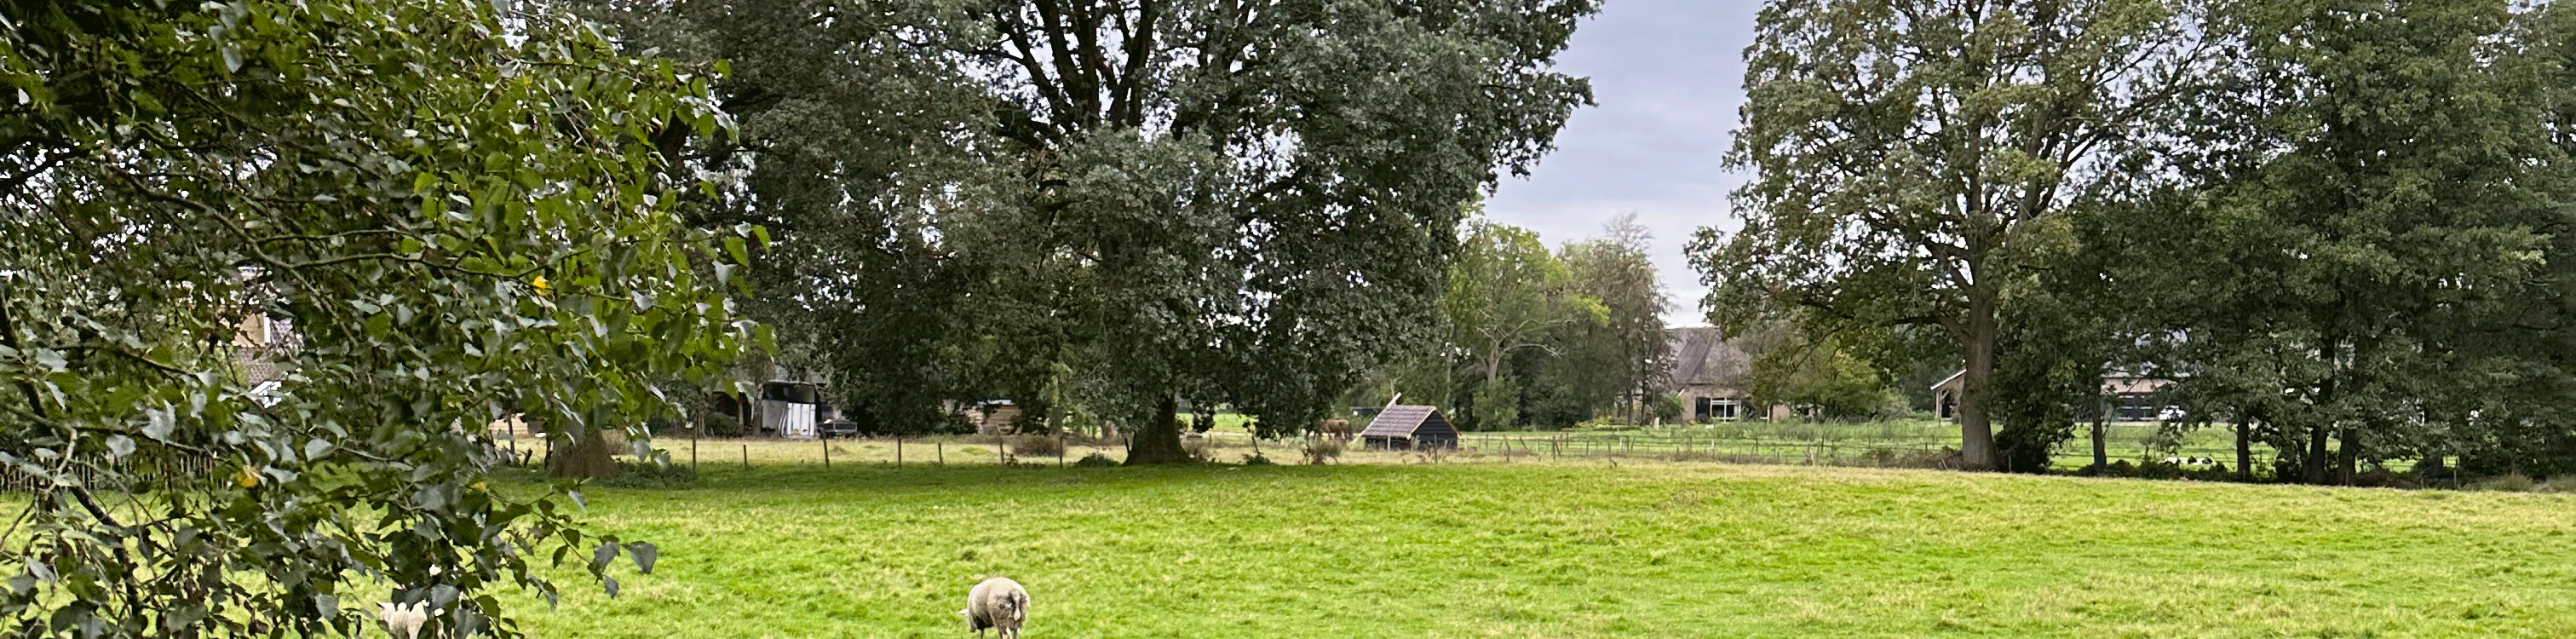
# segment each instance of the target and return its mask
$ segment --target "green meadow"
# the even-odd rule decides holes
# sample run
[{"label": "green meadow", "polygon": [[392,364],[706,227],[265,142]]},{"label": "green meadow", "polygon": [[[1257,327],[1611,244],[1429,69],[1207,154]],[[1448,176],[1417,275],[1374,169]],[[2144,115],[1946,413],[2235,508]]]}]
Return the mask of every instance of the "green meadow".
[{"label": "green meadow", "polygon": [[2576,637],[2576,503],[2564,495],[2331,488],[1965,474],[1952,472],[1707,464],[1522,463],[1148,468],[1035,468],[861,464],[710,468],[698,488],[588,490],[590,518],[604,531],[659,542],[663,557],[652,576],[621,566],[622,597],[571,584],[559,609],[522,603],[527,630],[536,637],[958,637],[967,632],[955,614],[970,584],[1003,574],[1028,584],[1034,599],[1028,637],[1376,637]]}]

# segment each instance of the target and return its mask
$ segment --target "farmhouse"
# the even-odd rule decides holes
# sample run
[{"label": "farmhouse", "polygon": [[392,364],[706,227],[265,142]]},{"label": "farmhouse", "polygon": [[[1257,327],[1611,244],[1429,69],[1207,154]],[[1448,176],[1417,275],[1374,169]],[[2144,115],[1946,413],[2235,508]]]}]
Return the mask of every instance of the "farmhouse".
[{"label": "farmhouse", "polygon": [[[2110,421],[2136,422],[2163,419],[2173,408],[2162,403],[2156,396],[2157,392],[2171,384],[2171,380],[2154,378],[2122,373],[2103,376],[2101,390],[2108,400],[2105,418]],[[1932,387],[1935,413],[1940,419],[1957,420],[1959,399],[1963,391],[1965,370],[1960,370]]]},{"label": "farmhouse", "polygon": [[1391,405],[1382,410],[1359,435],[1367,448],[1380,449],[1454,448],[1458,445],[1458,431],[1436,407],[1424,405]]},{"label": "farmhouse", "polygon": [[[1668,378],[1675,394],[1681,398],[1684,406],[1683,421],[1690,422],[1727,421],[1765,417],[1750,401],[1752,358],[1736,340],[1729,340],[1718,327],[1684,327],[1668,329],[1671,357]],[[1784,419],[1790,416],[1786,406],[1772,406],[1768,418]]]}]

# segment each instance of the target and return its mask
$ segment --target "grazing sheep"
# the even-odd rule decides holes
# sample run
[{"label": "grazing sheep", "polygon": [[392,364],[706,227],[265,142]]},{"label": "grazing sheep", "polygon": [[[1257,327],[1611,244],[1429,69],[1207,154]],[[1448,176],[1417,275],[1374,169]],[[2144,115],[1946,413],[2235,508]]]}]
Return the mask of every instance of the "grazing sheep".
[{"label": "grazing sheep", "polygon": [[429,616],[426,600],[406,605],[387,602],[380,602],[379,617],[391,636],[400,639],[416,639]]},{"label": "grazing sheep", "polygon": [[999,639],[1018,639],[1026,617],[1029,598],[1027,591],[1016,581],[1001,576],[982,581],[971,589],[966,608],[958,612],[969,621],[971,630],[981,637],[985,628],[996,628]]}]

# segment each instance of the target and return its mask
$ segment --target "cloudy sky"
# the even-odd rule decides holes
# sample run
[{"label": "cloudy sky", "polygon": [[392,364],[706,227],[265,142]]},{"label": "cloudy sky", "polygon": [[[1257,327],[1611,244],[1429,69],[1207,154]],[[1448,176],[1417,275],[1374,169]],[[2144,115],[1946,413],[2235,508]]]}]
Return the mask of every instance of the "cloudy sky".
[{"label": "cloudy sky", "polygon": [[1697,304],[1705,289],[1682,255],[1682,248],[1697,227],[1723,224],[1727,208],[1725,195],[1744,180],[1720,166],[1743,98],[1741,51],[1750,44],[1759,3],[1748,0],[1608,0],[1605,11],[1581,27],[1559,62],[1561,71],[1590,78],[1598,106],[1577,111],[1557,139],[1559,147],[1526,178],[1505,178],[1486,208],[1491,219],[1537,231],[1551,245],[1600,236],[1602,224],[1615,215],[1633,211],[1654,234],[1653,256],[1674,306],[1665,316],[1669,325],[1705,325]]}]

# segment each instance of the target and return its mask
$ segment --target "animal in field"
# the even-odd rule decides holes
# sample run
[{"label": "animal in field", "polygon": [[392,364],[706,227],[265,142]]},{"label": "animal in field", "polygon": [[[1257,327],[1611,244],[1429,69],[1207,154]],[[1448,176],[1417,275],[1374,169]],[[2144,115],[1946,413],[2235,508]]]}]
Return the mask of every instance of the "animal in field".
[{"label": "animal in field", "polygon": [[1029,596],[1022,584],[1005,577],[994,577],[977,584],[970,591],[966,608],[957,612],[969,620],[970,628],[980,638],[986,628],[996,629],[998,639],[1019,639],[1022,626],[1026,619]]},{"label": "animal in field", "polygon": [[1330,437],[1342,441],[1348,441],[1352,436],[1354,432],[1351,422],[1347,419],[1333,418],[1320,421],[1313,434]]}]

